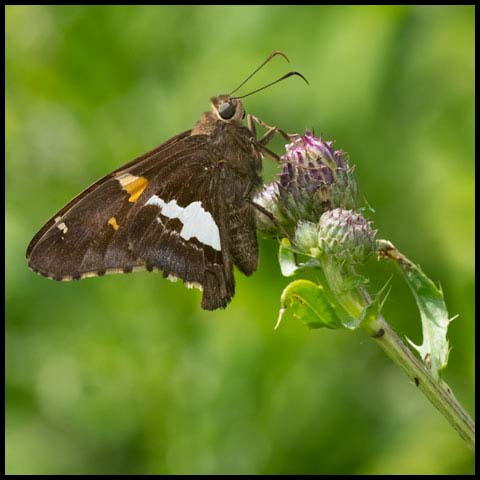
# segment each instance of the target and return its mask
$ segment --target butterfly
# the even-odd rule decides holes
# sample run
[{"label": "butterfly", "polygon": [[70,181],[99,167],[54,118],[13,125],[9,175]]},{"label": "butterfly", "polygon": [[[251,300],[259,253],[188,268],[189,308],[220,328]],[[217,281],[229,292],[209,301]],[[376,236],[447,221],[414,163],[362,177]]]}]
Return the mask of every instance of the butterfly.
[{"label": "butterfly", "polygon": [[[275,55],[287,56],[276,50],[231,93],[210,98],[211,110],[202,114],[192,129],[181,133],[102,178],[82,192],[50,219],[31,240],[26,253],[29,267],[35,272],[54,280],[67,281],[116,273],[127,273],[140,270],[160,270],[170,280],[182,279],[187,287],[196,287],[202,290],[201,308],[208,310],[225,308],[235,294],[234,265],[247,276],[256,271],[258,263],[258,245],[256,233],[256,211],[269,214],[252,200],[261,185],[262,156],[268,155],[278,160],[278,156],[266,147],[276,132],[290,138],[283,130],[271,126],[252,115],[247,116],[247,127],[243,123],[246,113],[241,99],[292,75],[303,76],[297,72],[290,72],[279,79],[242,97],[231,96]],[[268,130],[257,140],[255,122]]]}]

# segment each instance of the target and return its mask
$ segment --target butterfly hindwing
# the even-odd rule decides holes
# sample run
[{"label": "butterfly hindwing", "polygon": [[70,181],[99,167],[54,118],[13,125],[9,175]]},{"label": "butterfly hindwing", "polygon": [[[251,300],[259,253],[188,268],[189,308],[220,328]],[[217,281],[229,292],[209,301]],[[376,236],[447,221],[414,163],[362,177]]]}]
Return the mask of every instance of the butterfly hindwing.
[{"label": "butterfly hindwing", "polygon": [[233,266],[230,261],[228,230],[225,220],[224,199],[220,198],[222,169],[218,167],[217,159],[205,148],[200,147],[185,160],[181,168],[174,168],[152,179],[144,194],[142,202],[136,205],[129,228],[129,241],[132,251],[146,262],[148,268],[157,268],[163,271],[165,276],[182,278],[188,285],[200,285],[203,290],[202,308],[213,309],[225,306],[234,294]]},{"label": "butterfly hindwing", "polygon": [[239,206],[233,205],[228,211],[228,223],[229,229],[228,231],[230,243],[230,252],[234,263],[241,272],[248,276],[256,271],[258,262],[258,245],[256,231],[256,212],[254,206],[250,203],[245,202]]}]

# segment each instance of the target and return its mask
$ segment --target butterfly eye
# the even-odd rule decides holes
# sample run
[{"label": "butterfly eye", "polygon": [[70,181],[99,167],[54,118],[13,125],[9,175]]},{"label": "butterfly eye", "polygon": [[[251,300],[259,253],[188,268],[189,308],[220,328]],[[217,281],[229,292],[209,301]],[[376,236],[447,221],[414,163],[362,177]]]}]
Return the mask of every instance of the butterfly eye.
[{"label": "butterfly eye", "polygon": [[223,119],[228,119],[232,118],[235,113],[235,108],[231,103],[227,102],[223,103],[219,106],[218,111],[220,115]]}]

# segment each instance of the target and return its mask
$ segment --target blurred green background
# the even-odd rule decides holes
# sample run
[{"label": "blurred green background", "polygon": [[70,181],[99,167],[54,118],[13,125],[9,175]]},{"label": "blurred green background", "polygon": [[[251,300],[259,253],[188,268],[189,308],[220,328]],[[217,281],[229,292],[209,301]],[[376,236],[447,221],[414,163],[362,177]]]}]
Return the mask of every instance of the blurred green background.
[{"label": "blurred green background", "polygon": [[[293,133],[312,128],[350,154],[362,193],[377,212],[372,215],[381,238],[388,238],[443,286],[450,314],[460,313],[449,332],[452,349],[445,377],[467,409],[473,414],[474,400],[474,7],[202,6],[8,6],[6,12],[6,469],[9,474],[229,473],[370,474],[472,474],[474,457],[448,423],[372,342],[357,333],[308,329],[292,322],[273,332],[281,292],[289,280],[280,275],[274,241],[261,241],[260,270],[250,279],[237,273],[237,294],[227,310],[207,313],[199,309],[200,293],[163,280],[159,274],[139,273],[61,285],[30,273],[23,254],[29,241],[45,221],[91,182],[194,124],[211,96],[231,90],[274,49],[286,52],[292,63],[275,58],[242,92],[264,84],[291,69],[303,72],[312,86],[294,78],[245,100],[246,110]],[[393,287],[384,314],[402,336],[421,342],[421,327],[413,298],[392,266],[370,261],[373,291],[393,273]],[[270,179],[277,169],[273,162],[265,160],[265,179]],[[273,148],[282,152],[281,140]]]}]

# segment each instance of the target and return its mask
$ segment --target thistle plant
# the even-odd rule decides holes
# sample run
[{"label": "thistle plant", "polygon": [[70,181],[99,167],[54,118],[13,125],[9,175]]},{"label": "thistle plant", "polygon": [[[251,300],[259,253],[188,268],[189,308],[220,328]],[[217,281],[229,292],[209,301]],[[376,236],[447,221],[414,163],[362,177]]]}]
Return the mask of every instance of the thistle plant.
[{"label": "thistle plant", "polygon": [[[470,447],[474,448],[474,422],[456,399],[448,385],[440,378],[441,371],[447,366],[449,350],[447,331],[450,322],[442,291],[420,268],[405,256],[388,240],[377,239],[377,232],[365,216],[366,208],[358,206],[358,192],[353,170],[344,151],[333,150],[333,142],[321,140],[308,131],[303,135],[290,135],[291,143],[286,145],[286,152],[281,158],[282,171],[276,180],[265,186],[255,199],[270,215],[259,212],[257,222],[260,232],[267,236],[280,238],[279,259],[282,275],[289,277],[313,268],[322,272],[323,282],[317,283],[304,279],[293,280],[281,294],[279,314],[275,329],[288,317],[299,319],[310,328],[350,329],[360,331],[374,340],[447,419]],[[372,255],[380,261],[393,261],[400,270],[412,293],[419,309],[422,327],[423,343],[418,347],[409,340],[403,342],[380,313],[389,293],[388,283],[378,292],[373,294],[367,290],[369,279],[357,271]]]}]

